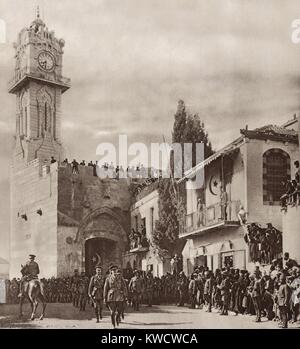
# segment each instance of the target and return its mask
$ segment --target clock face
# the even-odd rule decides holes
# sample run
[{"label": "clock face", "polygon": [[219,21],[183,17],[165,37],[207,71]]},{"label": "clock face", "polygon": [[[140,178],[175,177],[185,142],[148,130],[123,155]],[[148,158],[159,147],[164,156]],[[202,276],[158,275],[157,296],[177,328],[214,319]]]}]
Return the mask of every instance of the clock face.
[{"label": "clock face", "polygon": [[41,68],[46,71],[52,71],[55,65],[55,61],[53,56],[50,52],[44,51],[42,51],[38,56],[38,63],[40,67]]}]

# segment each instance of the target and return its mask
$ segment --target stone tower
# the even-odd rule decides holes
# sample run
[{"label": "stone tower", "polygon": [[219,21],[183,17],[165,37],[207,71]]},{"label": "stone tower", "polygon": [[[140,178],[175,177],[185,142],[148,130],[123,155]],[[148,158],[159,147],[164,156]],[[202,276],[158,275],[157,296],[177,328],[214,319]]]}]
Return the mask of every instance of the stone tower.
[{"label": "stone tower", "polygon": [[61,141],[61,99],[62,95],[70,86],[70,80],[62,77],[62,63],[64,40],[55,38],[54,31],[49,31],[45,24],[40,18],[38,12],[36,18],[31,24],[29,28],[25,28],[19,33],[17,41],[14,45],[16,51],[15,58],[15,70],[13,79],[9,82],[9,92],[16,95],[16,139],[14,153],[14,161],[18,164],[22,163],[26,164],[35,159],[48,160],[52,156],[59,160],[63,155],[63,151]]},{"label": "stone tower", "polygon": [[70,80],[62,77],[62,63],[64,40],[56,38],[53,31],[49,31],[37,12],[36,19],[27,27],[21,30],[14,45],[15,51],[15,66],[14,75],[8,86],[9,93],[16,94],[16,119],[15,139],[12,159],[11,178],[11,263],[10,276],[20,276],[20,265],[26,261],[29,253],[38,254],[40,266],[44,269],[50,263],[49,273],[56,275],[57,245],[57,188],[58,184],[57,163],[50,166],[51,155],[59,161],[63,155],[63,148],[61,142],[61,101],[62,95],[70,86]]},{"label": "stone tower", "polygon": [[[72,171],[72,166],[61,161],[63,157],[63,149],[61,141],[61,96],[70,86],[70,80],[62,77],[62,61],[64,41],[55,38],[54,32],[48,30],[38,14],[29,27],[21,30],[16,45],[16,63],[14,77],[9,84],[9,92],[16,95],[16,127],[11,176],[11,204],[10,277],[19,277],[21,264],[25,263],[29,254],[35,254],[41,270],[40,277],[64,276],[72,275],[75,268],[90,275],[94,272],[95,265],[100,263],[105,271],[112,262],[122,266],[122,257],[128,246],[128,235],[130,227],[130,217],[129,213],[131,198],[128,179],[104,179],[98,178],[92,166],[79,166],[79,172]],[[52,155],[57,161],[51,163]]]}]

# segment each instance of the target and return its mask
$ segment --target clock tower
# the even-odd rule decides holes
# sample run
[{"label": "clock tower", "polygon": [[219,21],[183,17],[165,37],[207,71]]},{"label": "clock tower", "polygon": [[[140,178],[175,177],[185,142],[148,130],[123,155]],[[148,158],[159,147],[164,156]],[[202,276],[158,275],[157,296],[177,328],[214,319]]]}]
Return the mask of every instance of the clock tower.
[{"label": "clock tower", "polygon": [[53,31],[49,31],[45,24],[40,17],[38,10],[36,18],[31,24],[29,28],[25,28],[19,33],[17,41],[14,45],[15,51],[15,69],[13,78],[9,83],[9,92],[16,95],[16,123],[14,157],[14,165],[28,163],[35,159],[39,159],[41,162],[48,161],[53,155],[57,160],[61,160],[63,156],[63,150],[61,140],[61,99],[62,95],[70,86],[70,80],[62,76],[62,63],[64,40],[56,38]]},{"label": "clock tower", "polygon": [[[59,166],[63,156],[63,150],[61,138],[61,103],[62,95],[70,86],[70,80],[62,76],[62,62],[64,43],[64,39],[57,39],[53,31],[49,31],[38,12],[35,19],[28,27],[21,30],[14,45],[15,51],[15,67],[13,77],[8,86],[8,91],[16,96],[16,114],[15,139],[12,160],[10,187],[11,198],[10,259],[10,275],[19,276],[21,264],[25,262],[28,254],[36,254],[41,268],[46,275],[56,275],[57,269],[58,192]],[[50,162],[52,155],[58,161],[54,163]]]},{"label": "clock tower", "polygon": [[[11,222],[10,227],[10,278],[20,277],[20,266],[24,264],[29,254],[36,254],[40,269],[39,277],[72,276],[75,268],[92,274],[95,262],[92,257],[99,256],[98,261],[105,269],[114,262],[121,266],[127,244],[129,228],[129,213],[131,198],[127,179],[114,180],[97,178],[92,166],[79,166],[79,173],[73,173],[72,166],[61,161],[64,156],[61,138],[61,105],[62,95],[70,86],[70,80],[62,76],[62,63],[64,40],[55,38],[54,32],[48,30],[38,13],[36,18],[29,27],[20,31],[16,44],[14,77],[9,84],[9,92],[16,95],[16,120],[15,143],[11,170],[10,187]],[[58,161],[50,162],[52,156]]]}]

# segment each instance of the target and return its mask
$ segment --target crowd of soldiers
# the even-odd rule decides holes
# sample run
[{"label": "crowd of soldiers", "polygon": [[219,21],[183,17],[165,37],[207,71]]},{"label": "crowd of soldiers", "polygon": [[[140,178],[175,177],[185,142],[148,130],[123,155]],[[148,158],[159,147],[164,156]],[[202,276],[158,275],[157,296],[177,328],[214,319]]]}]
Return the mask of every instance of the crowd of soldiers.
[{"label": "crowd of soldiers", "polygon": [[[44,289],[45,299],[47,303],[70,303],[72,299],[71,281],[71,277],[59,278],[52,277],[48,279],[42,277],[41,281],[44,285]],[[20,302],[19,296],[20,284],[21,280],[16,278],[11,279],[13,280],[5,280],[6,288],[6,299],[8,304],[16,304]]]},{"label": "crowd of soldiers", "polygon": [[[278,320],[280,327],[287,328],[288,321],[296,322],[298,318],[300,298],[300,267],[295,260],[291,259],[288,253],[284,253],[284,258],[273,260],[268,272],[257,267],[253,273],[246,270],[241,270],[228,267],[211,271],[205,266],[195,267],[190,277],[186,276],[183,271],[178,271],[167,273],[161,277],[154,277],[151,271],[125,270],[121,272],[118,268],[115,276],[109,271],[104,275],[100,266],[96,267],[96,274],[89,279],[84,273],[79,274],[77,269],[72,277],[61,278],[41,279],[44,285],[45,298],[48,303],[55,302],[70,303],[81,311],[85,311],[87,304],[94,307],[97,323],[102,317],[103,304],[107,301],[112,315],[117,311],[119,315],[118,323],[123,318],[126,304],[132,307],[134,311],[139,311],[141,303],[149,306],[163,304],[177,304],[177,306],[188,306],[193,309],[204,309],[211,313],[213,308],[223,316],[231,314],[256,315],[255,321],[260,323],[263,316],[270,320]],[[14,279],[6,282],[7,287],[8,303],[18,303],[19,280]],[[119,293],[119,300],[114,303],[108,298],[116,294],[116,289]],[[119,309],[113,309],[111,304],[120,304]],[[116,277],[119,276],[119,283],[113,284]]]},{"label": "crowd of soldiers", "polygon": [[[298,320],[300,296],[300,269],[295,260],[289,258],[289,254],[285,253],[283,260],[279,259],[273,261],[268,272],[257,267],[254,272],[250,274],[249,271],[230,268],[217,269],[214,273],[205,267],[196,268],[189,281],[183,274],[179,278],[178,288],[179,294],[179,301],[178,303],[181,307],[187,301],[192,308],[204,308],[210,313],[214,307],[223,317],[229,315],[229,310],[236,315],[241,314],[256,315],[255,321],[259,323],[264,315],[268,320],[279,320],[279,327],[287,328],[289,319],[292,323]],[[188,292],[189,300],[185,297]]]}]

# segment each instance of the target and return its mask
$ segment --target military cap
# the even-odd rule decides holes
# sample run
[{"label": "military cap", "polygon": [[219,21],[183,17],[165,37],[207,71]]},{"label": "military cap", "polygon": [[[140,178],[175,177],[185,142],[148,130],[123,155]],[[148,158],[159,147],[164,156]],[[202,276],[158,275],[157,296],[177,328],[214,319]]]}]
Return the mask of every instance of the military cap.
[{"label": "military cap", "polygon": [[109,268],[109,270],[118,269],[118,266],[114,264],[112,264]]},{"label": "military cap", "polygon": [[96,264],[95,269],[101,269],[102,271],[102,266],[101,265],[97,265]]},{"label": "military cap", "polygon": [[37,256],[33,254],[29,254],[30,259],[31,258],[35,258]]}]

